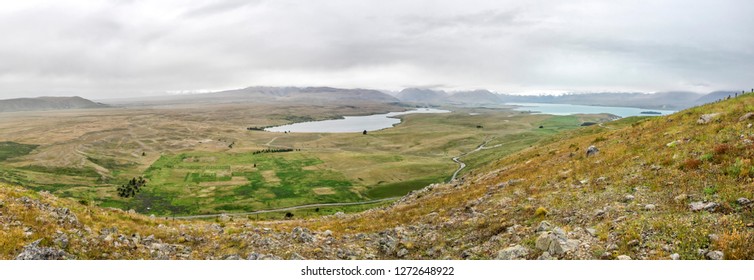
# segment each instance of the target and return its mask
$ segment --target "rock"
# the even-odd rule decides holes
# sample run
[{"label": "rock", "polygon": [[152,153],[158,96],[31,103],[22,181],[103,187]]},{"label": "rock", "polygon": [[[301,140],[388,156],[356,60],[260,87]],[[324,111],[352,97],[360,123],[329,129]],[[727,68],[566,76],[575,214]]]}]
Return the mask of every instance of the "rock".
[{"label": "rock", "polygon": [[595,217],[600,217],[602,216],[607,212],[603,209],[598,209],[600,210],[596,210],[594,214]]},{"label": "rock", "polygon": [[627,244],[628,246],[633,247],[638,246],[640,243],[640,241],[636,239],[634,239],[630,241]]},{"label": "rock", "polygon": [[343,212],[336,212],[334,215],[334,217],[341,219],[346,217],[346,214]]},{"label": "rock", "polygon": [[697,201],[699,202],[693,202],[689,204],[689,209],[694,212],[705,210],[705,211],[714,212],[719,206],[719,204],[714,202],[709,202],[705,203],[701,201]]},{"label": "rock", "polygon": [[549,248],[552,241],[550,238],[549,233],[543,233],[536,239],[535,244],[535,248],[543,251],[547,251]]},{"label": "rock", "polygon": [[609,252],[603,252],[603,253],[600,257],[600,259],[604,260],[608,260],[612,259],[612,254]]},{"label": "rock", "polygon": [[59,249],[48,247],[40,247],[39,244],[43,239],[39,239],[25,246],[24,245],[22,252],[16,256],[15,260],[63,260],[72,258],[64,251]]},{"label": "rock", "polygon": [[710,113],[712,114],[707,114],[701,115],[699,119],[697,120],[697,124],[706,124],[708,123],[720,115],[720,113]]},{"label": "rock", "polygon": [[236,254],[231,254],[233,255],[228,255],[223,258],[226,260],[241,260],[241,257],[240,256]]},{"label": "rock", "polygon": [[303,228],[299,227],[297,227],[292,230],[291,237],[298,242],[307,243],[313,242],[315,239],[314,235],[311,234],[308,229]]},{"label": "rock", "polygon": [[585,228],[585,231],[592,237],[597,237],[597,233],[596,229],[592,228]]},{"label": "rock", "polygon": [[680,260],[680,255],[677,253],[673,253],[675,254],[671,254],[670,257],[671,260]]},{"label": "rock", "polygon": [[723,252],[719,251],[710,251],[705,254],[705,257],[710,260],[722,260],[724,259],[724,255]]},{"label": "rock", "polygon": [[[566,238],[564,233],[546,232],[542,232],[535,242],[535,247],[540,250],[549,252],[552,256],[561,256],[566,254],[574,250],[578,247],[580,243],[578,240],[568,239]],[[562,228],[560,231],[562,232]]]},{"label": "rock", "polygon": [[753,116],[754,116],[754,113],[750,112],[747,113],[741,116],[738,120],[740,122],[745,121],[749,119]]},{"label": "rock", "polygon": [[214,223],[207,227],[208,229],[209,230],[218,234],[220,234],[224,233],[224,230],[222,226],[218,224]]},{"label": "rock", "polygon": [[667,147],[674,147],[682,143],[682,141],[680,140],[675,140],[666,144]]},{"label": "rock", "polygon": [[688,195],[684,194],[680,194],[680,195],[674,197],[674,201],[679,202],[684,202],[687,198],[688,200]]},{"label": "rock", "polygon": [[708,237],[711,240],[709,241],[715,242],[719,240],[719,236],[716,234],[709,234]]},{"label": "rock", "polygon": [[58,232],[56,237],[53,242],[59,247],[63,249],[67,249],[69,242],[68,236],[64,233],[60,232]]},{"label": "rock", "polygon": [[748,199],[743,197],[736,199],[737,204],[741,205],[742,206],[746,205],[752,202]]},{"label": "rock", "polygon": [[631,260],[633,259],[629,256],[625,255],[621,255],[617,256],[617,259],[620,260]]},{"label": "rock", "polygon": [[539,232],[548,231],[552,229],[552,225],[549,222],[545,221],[541,221],[535,231],[535,232]]},{"label": "rock", "polygon": [[700,256],[704,256],[708,251],[709,250],[703,249],[699,249],[698,248],[697,253]]},{"label": "rock", "polygon": [[299,254],[295,252],[294,253],[293,252],[289,258],[289,260],[305,260],[305,258]]},{"label": "rock", "polygon": [[624,196],[622,201],[626,203],[633,201],[636,198],[632,195],[628,194]]},{"label": "rock", "polygon": [[396,255],[400,258],[401,258],[409,254],[409,251],[405,248],[403,248],[399,250]]},{"label": "rock", "polygon": [[549,252],[544,252],[536,259],[541,260],[556,260],[558,259],[554,257],[549,254]]},{"label": "rock", "polygon": [[586,155],[587,157],[595,155],[599,152],[599,150],[596,146],[592,145],[588,147],[586,151]]},{"label": "rock", "polygon": [[497,258],[499,260],[521,260],[525,259],[528,254],[528,250],[524,247],[520,245],[516,245],[516,246],[509,247],[502,250],[498,251]]},{"label": "rock", "polygon": [[656,209],[656,206],[653,204],[648,204],[644,206],[644,209],[648,211],[651,211]]},{"label": "rock", "polygon": [[614,251],[619,249],[619,247],[615,244],[611,244],[606,247],[606,249],[609,251]]},{"label": "rock", "polygon": [[332,231],[330,230],[326,230],[323,232],[323,236],[327,237],[332,236]]}]

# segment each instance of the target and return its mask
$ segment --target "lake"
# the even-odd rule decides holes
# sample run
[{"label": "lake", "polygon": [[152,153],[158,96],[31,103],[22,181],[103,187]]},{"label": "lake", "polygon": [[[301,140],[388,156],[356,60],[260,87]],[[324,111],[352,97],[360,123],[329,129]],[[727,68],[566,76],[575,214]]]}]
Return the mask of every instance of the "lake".
[{"label": "lake", "polygon": [[[666,115],[675,113],[675,111],[666,110],[646,109],[639,108],[621,107],[596,106],[561,104],[532,103],[505,103],[508,105],[522,106],[513,109],[519,111],[530,111],[534,113],[544,114],[559,115],[584,114],[595,114],[606,113],[616,115],[621,117],[638,116],[653,116]],[[648,114],[646,112],[655,112],[660,114]]]},{"label": "lake", "polygon": [[379,130],[392,127],[402,121],[394,117],[403,115],[412,114],[441,113],[448,113],[451,111],[428,108],[423,108],[400,112],[392,112],[384,114],[377,114],[365,116],[346,116],[342,119],[307,122],[296,123],[292,124],[266,128],[265,131],[276,132],[283,132],[287,131],[291,132],[326,133],[347,133]]}]

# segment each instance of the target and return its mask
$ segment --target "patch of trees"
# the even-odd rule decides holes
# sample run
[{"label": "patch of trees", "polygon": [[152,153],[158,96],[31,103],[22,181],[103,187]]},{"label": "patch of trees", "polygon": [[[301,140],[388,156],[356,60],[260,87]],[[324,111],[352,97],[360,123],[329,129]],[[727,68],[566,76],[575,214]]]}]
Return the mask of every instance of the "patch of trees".
[{"label": "patch of trees", "polygon": [[262,126],[260,127],[247,127],[247,130],[262,131],[267,128],[273,127],[271,126]]},{"label": "patch of trees", "polygon": [[141,176],[137,178],[136,177],[132,178],[128,183],[121,186],[117,188],[118,196],[125,198],[133,197],[137,193],[141,190],[140,189],[146,185],[146,180]]},{"label": "patch of trees", "polygon": [[253,154],[271,153],[291,152],[294,151],[300,151],[300,149],[283,148],[281,149],[267,149],[256,151],[253,152]]}]

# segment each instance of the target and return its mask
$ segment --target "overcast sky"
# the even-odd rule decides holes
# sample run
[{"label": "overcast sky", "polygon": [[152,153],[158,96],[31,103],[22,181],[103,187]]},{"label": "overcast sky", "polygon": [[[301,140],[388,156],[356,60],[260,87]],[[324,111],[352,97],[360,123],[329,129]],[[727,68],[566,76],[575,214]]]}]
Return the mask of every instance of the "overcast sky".
[{"label": "overcast sky", "polygon": [[504,93],[687,90],[701,92],[754,87],[754,0],[688,1],[531,1],[357,1],[353,0],[249,1],[143,1],[4,1],[0,8],[0,98],[48,95],[78,95],[94,99],[241,88],[251,86],[330,86],[399,90],[405,87],[429,87],[448,90],[484,88]]}]

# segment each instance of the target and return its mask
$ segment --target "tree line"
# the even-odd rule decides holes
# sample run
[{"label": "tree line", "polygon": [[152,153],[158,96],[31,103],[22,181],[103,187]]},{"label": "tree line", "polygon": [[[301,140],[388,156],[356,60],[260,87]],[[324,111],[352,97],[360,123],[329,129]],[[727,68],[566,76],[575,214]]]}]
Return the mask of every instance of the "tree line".
[{"label": "tree line", "polygon": [[133,197],[137,193],[141,190],[140,189],[146,185],[146,181],[143,177],[139,176],[138,178],[134,177],[128,183],[121,186],[117,188],[118,196],[125,198]]}]

